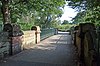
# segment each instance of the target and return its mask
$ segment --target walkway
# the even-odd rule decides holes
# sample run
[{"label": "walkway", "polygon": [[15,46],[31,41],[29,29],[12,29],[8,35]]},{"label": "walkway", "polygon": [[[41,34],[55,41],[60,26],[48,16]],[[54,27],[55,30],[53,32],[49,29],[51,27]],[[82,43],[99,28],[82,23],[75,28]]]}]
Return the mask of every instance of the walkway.
[{"label": "walkway", "polygon": [[59,34],[57,35],[55,35],[42,41],[38,44],[33,47],[31,47],[31,48],[20,53],[11,57],[4,61],[0,63],[0,66],[76,66],[75,57],[75,49],[72,43],[71,42],[71,36],[66,32],[59,32]]}]

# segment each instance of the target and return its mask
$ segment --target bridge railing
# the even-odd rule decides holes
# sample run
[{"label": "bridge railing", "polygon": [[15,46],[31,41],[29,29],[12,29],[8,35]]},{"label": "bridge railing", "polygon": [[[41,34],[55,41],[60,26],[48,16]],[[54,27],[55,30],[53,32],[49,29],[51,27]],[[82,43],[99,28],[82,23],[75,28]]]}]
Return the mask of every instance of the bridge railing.
[{"label": "bridge railing", "polygon": [[57,29],[53,28],[49,28],[47,29],[42,29],[40,35],[40,40],[42,40],[55,34],[57,34]]}]

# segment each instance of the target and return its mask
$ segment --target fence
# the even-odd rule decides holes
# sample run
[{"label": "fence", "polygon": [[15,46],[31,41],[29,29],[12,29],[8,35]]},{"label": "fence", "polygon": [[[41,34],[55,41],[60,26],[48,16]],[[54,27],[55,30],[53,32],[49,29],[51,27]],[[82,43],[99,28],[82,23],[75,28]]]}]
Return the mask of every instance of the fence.
[{"label": "fence", "polygon": [[57,29],[52,28],[50,29],[43,29],[41,30],[40,39],[42,40],[55,34],[57,34]]}]

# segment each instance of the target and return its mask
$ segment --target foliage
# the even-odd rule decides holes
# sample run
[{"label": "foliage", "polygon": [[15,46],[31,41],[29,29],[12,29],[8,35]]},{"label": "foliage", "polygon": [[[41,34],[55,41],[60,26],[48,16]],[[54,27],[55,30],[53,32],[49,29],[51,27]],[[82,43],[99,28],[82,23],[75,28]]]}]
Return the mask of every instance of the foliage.
[{"label": "foliage", "polygon": [[33,25],[32,25],[28,23],[18,23],[21,27],[22,30],[27,31],[25,30],[30,30]]},{"label": "foliage", "polygon": [[64,20],[62,24],[63,25],[68,24],[70,23],[66,20]]},{"label": "foliage", "polygon": [[66,24],[64,25],[60,25],[58,28],[58,30],[62,31],[66,31],[70,29],[70,27],[74,26],[70,24]]},{"label": "foliage", "polygon": [[100,15],[100,3],[99,5],[100,0],[70,0],[69,2],[69,6],[70,6],[80,12],[75,16],[77,17],[73,18],[73,22],[77,24],[81,22],[90,22],[95,24],[96,25],[100,25],[100,17],[99,19]]},{"label": "foliage", "polygon": [[100,3],[100,0],[65,0],[69,2],[69,6],[71,6],[73,8],[78,10],[79,11],[90,9],[92,9],[94,7],[100,6],[99,1]]},{"label": "foliage", "polygon": [[65,2],[64,0],[61,1],[57,0],[12,0],[11,3],[10,8],[11,6],[11,10],[12,18],[16,18],[14,17],[20,18],[22,14],[24,15],[31,14],[34,18],[34,16],[41,17],[39,18],[45,20],[42,18],[47,17],[52,14],[53,14],[57,15],[62,14],[62,10],[60,8],[61,6],[62,8]]},{"label": "foliage", "polygon": [[84,11],[77,13],[77,14],[72,20],[74,24],[77,24],[85,22],[84,17],[85,19],[84,15],[85,17],[85,11]]},{"label": "foliage", "polygon": [[[28,18],[24,20],[22,21],[25,22],[25,20],[27,21],[27,19],[31,19],[29,22],[32,22],[32,24],[37,25],[44,27],[49,27],[47,25],[54,22],[51,21],[55,21],[56,23],[55,19],[61,17],[62,12],[63,14],[62,8],[64,7],[65,1],[66,0],[7,0],[8,2],[7,7],[9,7],[10,13],[11,22],[14,23],[16,22],[21,23],[19,21],[22,19],[27,17]],[[4,0],[0,0],[0,6],[2,6],[2,2],[4,2]]]},{"label": "foliage", "polygon": [[91,22],[97,25],[100,25],[100,17],[99,19],[100,15],[100,6],[96,7],[94,7],[93,10],[87,10],[86,13],[85,18],[86,16],[85,21],[87,22]]}]

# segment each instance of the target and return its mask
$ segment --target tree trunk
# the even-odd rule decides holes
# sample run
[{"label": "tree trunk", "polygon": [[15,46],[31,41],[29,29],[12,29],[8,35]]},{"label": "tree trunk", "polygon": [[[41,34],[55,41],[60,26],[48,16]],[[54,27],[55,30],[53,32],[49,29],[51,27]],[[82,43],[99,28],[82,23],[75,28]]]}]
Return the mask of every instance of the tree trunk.
[{"label": "tree trunk", "polygon": [[2,9],[3,19],[3,24],[11,23],[10,16],[9,4],[9,0],[1,0],[2,4],[1,11]]}]

